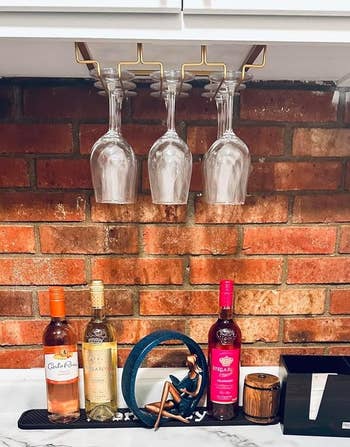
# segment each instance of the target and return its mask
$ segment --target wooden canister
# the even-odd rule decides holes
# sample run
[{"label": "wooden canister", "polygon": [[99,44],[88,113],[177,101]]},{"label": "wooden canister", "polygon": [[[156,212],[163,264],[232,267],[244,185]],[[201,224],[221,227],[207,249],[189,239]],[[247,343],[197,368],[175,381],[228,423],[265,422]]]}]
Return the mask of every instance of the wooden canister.
[{"label": "wooden canister", "polygon": [[252,373],[245,376],[243,399],[243,410],[245,418],[253,422],[261,424],[267,424],[276,422],[278,419],[278,415],[280,392],[280,383],[278,377],[270,374],[260,373]]}]

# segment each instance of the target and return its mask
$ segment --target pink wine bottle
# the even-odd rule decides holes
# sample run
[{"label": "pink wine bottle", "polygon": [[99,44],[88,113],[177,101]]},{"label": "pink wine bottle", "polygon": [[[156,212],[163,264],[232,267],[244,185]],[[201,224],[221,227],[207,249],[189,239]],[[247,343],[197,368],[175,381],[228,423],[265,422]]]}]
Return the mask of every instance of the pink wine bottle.
[{"label": "pink wine bottle", "polygon": [[207,401],[207,405],[208,413],[218,420],[228,420],[234,418],[238,413],[239,368],[240,363],[241,341],[241,332],[238,326],[232,319],[233,305],[233,295],[234,283],[230,280],[222,280],[220,283],[220,292],[219,299],[220,311],[218,320],[212,326],[209,331],[208,338],[208,353],[209,381]]}]

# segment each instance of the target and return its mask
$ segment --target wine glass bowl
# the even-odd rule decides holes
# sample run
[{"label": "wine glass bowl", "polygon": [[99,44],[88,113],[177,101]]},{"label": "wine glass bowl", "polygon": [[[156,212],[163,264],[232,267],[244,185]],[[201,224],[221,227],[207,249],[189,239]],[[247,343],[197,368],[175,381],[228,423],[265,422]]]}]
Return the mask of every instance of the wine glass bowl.
[{"label": "wine glass bowl", "polygon": [[185,142],[174,132],[167,132],[153,144],[149,154],[148,161],[149,176],[153,203],[170,205],[177,204],[187,204],[192,168],[192,156]]},{"label": "wine glass bowl", "polygon": [[[250,171],[250,154],[247,146],[234,132],[232,126],[234,96],[240,83],[241,73],[233,71],[228,71],[225,80],[223,80],[223,74],[217,72],[211,75],[210,79],[213,84],[213,88],[208,88],[207,93],[214,95],[221,82],[221,84],[218,94],[217,102],[218,112],[218,138],[212,145],[204,156],[203,163],[204,191],[204,198],[207,203],[214,204],[241,205],[245,203],[248,179]],[[219,107],[221,99],[223,102],[223,106],[220,113]],[[219,130],[223,128],[223,133]]]},{"label": "wine glass bowl", "polygon": [[121,124],[121,114],[123,94],[117,72],[113,69],[104,69],[101,73],[102,79],[108,93],[109,101],[109,128],[107,132],[95,142],[92,148],[90,159],[90,164],[92,179],[96,202],[100,203],[121,204],[135,203],[136,197],[137,171],[137,160],[132,148],[123,137],[120,130]]},{"label": "wine glass bowl", "polygon": [[204,197],[206,202],[210,204],[222,204],[241,205],[245,203],[250,161],[249,151],[247,145],[239,138],[236,135],[228,137],[224,135],[216,140],[204,156],[203,166],[204,180]]},{"label": "wine glass bowl", "polygon": [[[181,84],[181,75],[179,70],[172,70],[164,72],[164,79],[162,83],[158,82],[160,88],[161,84],[165,91],[151,92],[160,97],[164,97],[167,109],[167,132],[157,140],[152,146],[149,152],[148,159],[148,167],[150,184],[152,199],[152,203],[171,205],[186,204],[188,199],[192,169],[192,155],[186,143],[178,135],[175,128],[175,98],[177,94],[181,96],[187,95],[187,93],[182,91]],[[152,79],[159,80],[159,74],[155,73]]]}]

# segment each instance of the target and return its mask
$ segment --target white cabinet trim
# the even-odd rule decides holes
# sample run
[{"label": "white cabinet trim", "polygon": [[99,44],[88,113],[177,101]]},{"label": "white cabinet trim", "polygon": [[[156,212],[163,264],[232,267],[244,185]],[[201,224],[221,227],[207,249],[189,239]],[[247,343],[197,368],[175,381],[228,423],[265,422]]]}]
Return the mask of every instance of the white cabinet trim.
[{"label": "white cabinet trim", "polygon": [[180,13],[182,4],[181,0],[92,0],[5,0],[0,0],[0,11],[17,12],[118,12],[122,13],[126,12],[145,13]]},{"label": "white cabinet trim", "polygon": [[330,1],[320,0],[246,0],[230,0],[183,0],[183,8],[185,14],[217,14],[240,15],[302,15],[325,16],[345,16],[350,15],[350,4],[349,0],[334,0]]}]

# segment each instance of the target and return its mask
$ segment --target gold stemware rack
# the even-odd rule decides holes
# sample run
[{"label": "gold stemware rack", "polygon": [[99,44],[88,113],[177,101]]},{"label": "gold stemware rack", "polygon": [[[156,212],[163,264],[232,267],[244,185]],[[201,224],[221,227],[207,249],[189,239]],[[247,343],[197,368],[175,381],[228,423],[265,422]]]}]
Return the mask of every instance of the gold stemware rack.
[{"label": "gold stemware rack", "polygon": [[[190,72],[194,77],[198,76],[202,77],[207,76],[216,68],[221,69],[223,77],[211,99],[215,98],[226,78],[228,69],[224,62],[216,62],[208,61],[208,49],[206,45],[201,45],[200,50],[200,61],[193,61],[182,63],[181,68],[180,91],[185,78],[185,70],[189,68],[195,68]],[[122,78],[122,67],[151,66],[155,66],[159,68],[160,76],[160,92],[162,90],[164,79],[164,64],[160,61],[152,61],[144,59],[143,43],[136,43],[136,60],[121,61],[115,64],[116,73],[117,73],[122,90],[125,91]],[[264,67],[266,63],[266,45],[253,45],[242,62],[238,70],[241,74],[239,83],[244,82],[248,69],[260,69]],[[90,74],[94,73],[94,77],[97,77],[106,90],[104,79],[101,75],[101,63],[97,60],[93,58],[86,43],[84,42],[75,42],[75,57],[77,63],[86,65]],[[137,76],[149,76],[154,70],[146,69],[138,69],[132,71]],[[200,67],[205,67],[209,70],[196,70]],[[261,62],[256,62],[260,55]]]}]

